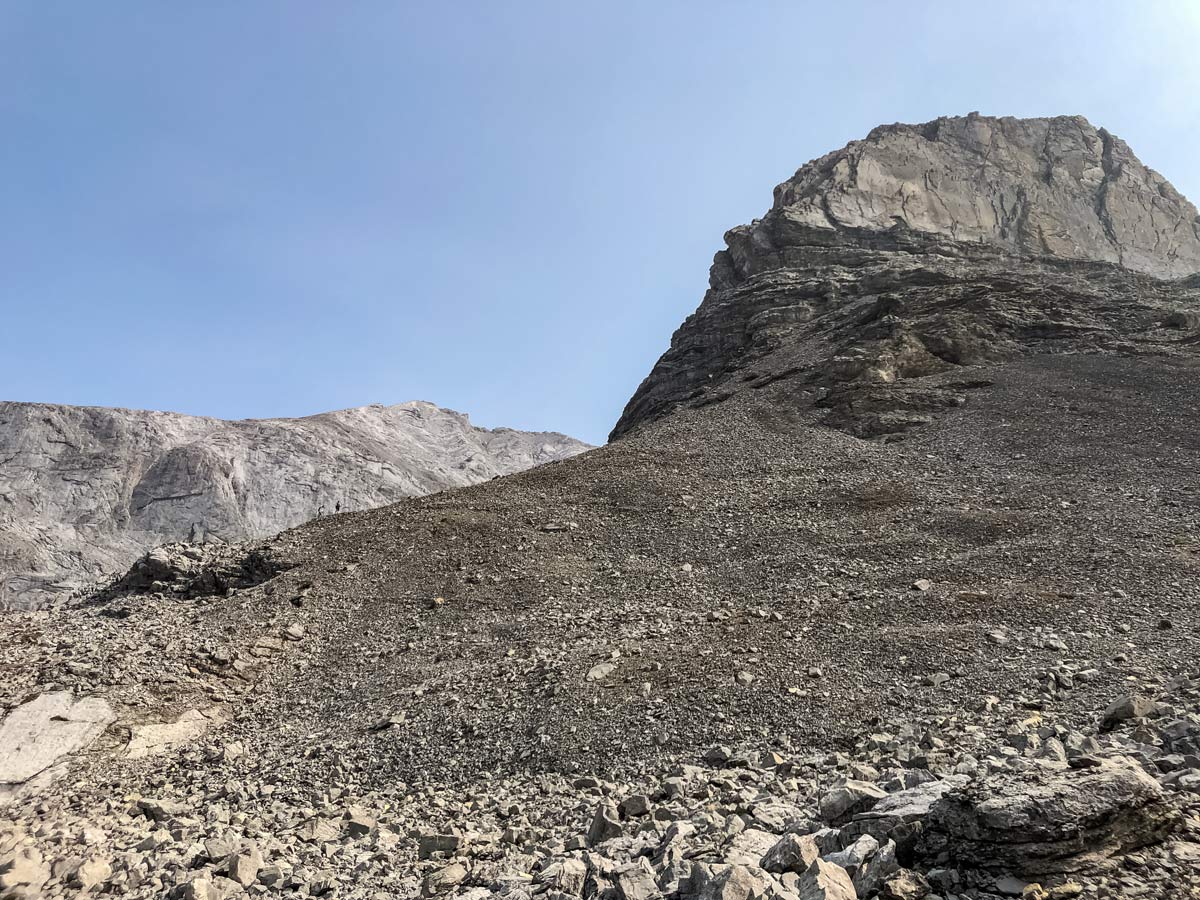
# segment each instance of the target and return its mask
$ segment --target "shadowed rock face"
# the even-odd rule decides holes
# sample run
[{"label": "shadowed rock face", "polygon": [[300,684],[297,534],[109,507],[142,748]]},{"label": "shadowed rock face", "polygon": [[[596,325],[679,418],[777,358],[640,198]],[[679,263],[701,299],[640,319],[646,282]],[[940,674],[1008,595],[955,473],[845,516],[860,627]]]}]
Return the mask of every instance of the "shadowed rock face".
[{"label": "shadowed rock face", "polygon": [[[774,207],[759,221],[730,230],[710,270],[710,287],[699,309],[675,332],[669,349],[631,399],[611,436],[615,437],[678,406],[715,402],[744,387],[739,381],[797,375],[779,362],[781,349],[806,347],[810,371],[813,345],[825,341],[830,356],[821,375],[843,382],[860,378],[889,381],[1021,352],[1049,337],[1065,338],[1050,352],[1077,351],[1080,330],[1093,328],[1076,297],[1090,294],[1102,302],[1114,290],[1137,296],[1164,291],[1150,282],[1194,276],[1176,286],[1191,288],[1200,269],[1200,223],[1196,209],[1159,175],[1142,165],[1123,142],[1079,117],[1022,120],[971,116],[916,125],[882,126],[862,140],[808,164],[776,189]],[[867,357],[850,377],[832,355]],[[1053,316],[1043,314],[1046,297],[1069,298]],[[880,336],[892,344],[882,350],[869,342]],[[751,367],[774,353],[773,363]],[[915,329],[912,313],[926,320]]]},{"label": "shadowed rock face", "polygon": [[419,401],[388,407],[370,406],[296,419],[228,421],[169,413],[25,403],[0,403],[0,602],[30,607],[125,567],[149,547],[180,539],[233,541],[266,536],[336,509],[359,510],[445,489],[464,486],[579,453],[588,446],[560,434],[472,427],[467,416]]}]

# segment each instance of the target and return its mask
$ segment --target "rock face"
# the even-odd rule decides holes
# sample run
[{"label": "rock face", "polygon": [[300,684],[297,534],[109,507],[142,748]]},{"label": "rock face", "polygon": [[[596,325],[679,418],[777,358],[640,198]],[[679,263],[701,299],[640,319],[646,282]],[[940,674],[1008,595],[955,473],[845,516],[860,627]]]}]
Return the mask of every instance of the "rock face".
[{"label": "rock face", "polygon": [[0,404],[0,605],[33,606],[124,568],[140,553],[163,542],[187,539],[233,541],[267,536],[325,513],[369,508],[409,497],[472,484],[582,452],[588,446],[563,435],[474,428],[465,415],[422,402],[355,408],[298,419],[227,421],[169,413],[7,402]]},{"label": "rock face", "polygon": [[[886,353],[840,361],[832,357],[820,368],[827,378],[867,377],[886,382],[1026,350],[1032,343],[1096,332],[1098,324],[1077,300],[1045,310],[1042,303],[1055,288],[1068,295],[1094,291],[1096,277],[1116,277],[1085,264],[1103,263],[1159,279],[1177,279],[1200,272],[1200,222],[1196,208],[1159,175],[1141,164],[1123,141],[1077,117],[1023,120],[972,115],[915,125],[882,126],[863,139],[806,165],[775,190],[775,204],[761,220],[730,230],[710,272],[710,288],[698,310],[674,335],[671,346],[630,401],[612,434],[615,438],[681,404],[715,402],[744,387],[731,374],[741,372],[751,388],[783,374],[787,367],[752,367],[777,349],[832,331],[845,335],[847,320],[873,326],[874,337],[890,338]],[[1128,290],[1139,291],[1148,282],[1130,277]],[[936,289],[939,307],[931,310],[925,302]],[[1195,329],[1184,313],[1180,324]]]}]

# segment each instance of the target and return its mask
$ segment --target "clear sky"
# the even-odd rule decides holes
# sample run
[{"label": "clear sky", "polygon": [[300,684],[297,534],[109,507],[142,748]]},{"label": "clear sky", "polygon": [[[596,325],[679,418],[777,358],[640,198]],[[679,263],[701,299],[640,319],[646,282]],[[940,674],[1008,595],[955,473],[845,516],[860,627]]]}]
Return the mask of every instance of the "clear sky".
[{"label": "clear sky", "polygon": [[0,310],[0,398],[165,409],[227,417],[299,415],[348,406],[425,399],[470,413],[477,424],[560,430],[599,443],[678,325],[699,304],[722,232],[767,210],[773,186],[807,161],[887,123],[970,112],[1023,116],[1079,113],[1110,129],[1194,200],[1200,193],[1200,2],[710,2],[706,0],[285,2],[0,0]]}]

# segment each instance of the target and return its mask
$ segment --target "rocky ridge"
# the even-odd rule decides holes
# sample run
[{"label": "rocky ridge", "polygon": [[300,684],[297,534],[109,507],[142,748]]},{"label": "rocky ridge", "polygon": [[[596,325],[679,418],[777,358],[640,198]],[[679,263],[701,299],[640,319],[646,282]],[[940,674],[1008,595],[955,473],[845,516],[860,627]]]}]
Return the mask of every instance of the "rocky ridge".
[{"label": "rocky ridge", "polygon": [[[681,404],[706,403],[777,377],[817,387],[853,379],[887,382],[1023,353],[1072,351],[1093,346],[1118,324],[1090,312],[1083,296],[1114,290],[1169,302],[1178,291],[1159,283],[1200,272],[1200,219],[1194,206],[1158,174],[1141,164],[1124,142],[1078,117],[1021,120],[971,116],[887,127],[807,165],[775,189],[774,205],[762,219],[729,231],[710,271],[710,288],[698,310],[675,332],[669,349],[633,396],[612,433],[615,438]],[[801,350],[788,361],[777,351]],[[1176,314],[1168,304],[1160,313],[1164,319]]]},{"label": "rocky ridge", "polygon": [[564,435],[475,428],[464,415],[423,402],[349,409],[298,419],[270,419],[233,422],[171,413],[10,402],[0,403],[0,606],[33,606],[62,597],[91,582],[125,569],[140,554],[161,543],[187,539],[231,542],[264,537],[339,508],[362,509],[444,489],[468,485],[581,452],[587,446]]}]

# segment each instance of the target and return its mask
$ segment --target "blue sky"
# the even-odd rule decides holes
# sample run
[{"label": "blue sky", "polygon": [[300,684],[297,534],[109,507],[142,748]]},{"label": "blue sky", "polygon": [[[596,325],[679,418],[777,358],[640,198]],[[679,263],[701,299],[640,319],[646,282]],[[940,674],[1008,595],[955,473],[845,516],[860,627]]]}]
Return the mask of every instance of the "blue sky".
[{"label": "blue sky", "polygon": [[561,430],[599,443],[678,325],[699,304],[722,232],[767,210],[773,186],[806,162],[888,121],[922,121],[944,114],[1083,115],[1115,132],[1192,199],[1200,199],[1200,3],[972,3],[464,2],[73,2],[0,0],[0,301],[3,311],[0,398],[165,409],[227,417],[297,415],[369,403],[425,399],[468,412],[478,424]]}]

